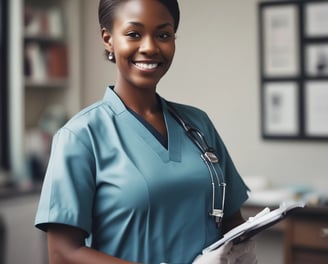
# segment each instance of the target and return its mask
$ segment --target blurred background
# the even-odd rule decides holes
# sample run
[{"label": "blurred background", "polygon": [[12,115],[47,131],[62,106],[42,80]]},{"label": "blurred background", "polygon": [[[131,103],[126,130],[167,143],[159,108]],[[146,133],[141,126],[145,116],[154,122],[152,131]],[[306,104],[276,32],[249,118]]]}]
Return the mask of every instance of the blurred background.
[{"label": "blurred background", "polygon": [[[223,139],[240,173],[253,191],[244,209],[245,215],[251,215],[265,206],[275,207],[285,200],[306,198],[313,208],[300,216],[301,225],[298,218],[273,228],[257,237],[258,245],[259,263],[328,263],[328,219],[327,214],[328,178],[328,78],[327,69],[328,1],[308,1],[320,5],[306,6],[307,1],[279,1],[239,0],[180,0],[181,20],[176,41],[177,48],[173,65],[158,87],[159,94],[169,100],[193,105],[206,110]],[[107,61],[104,55],[97,17],[98,1],[78,0],[0,0],[1,7],[0,129],[0,263],[8,264],[29,263],[47,263],[45,236],[33,227],[34,217],[45,168],[47,164],[52,136],[59,127],[82,108],[101,99],[107,85],[115,83],[116,67]],[[292,235],[295,227],[307,230],[316,242],[310,243]],[[320,54],[320,73],[314,72],[318,63],[314,62],[316,52]]]}]

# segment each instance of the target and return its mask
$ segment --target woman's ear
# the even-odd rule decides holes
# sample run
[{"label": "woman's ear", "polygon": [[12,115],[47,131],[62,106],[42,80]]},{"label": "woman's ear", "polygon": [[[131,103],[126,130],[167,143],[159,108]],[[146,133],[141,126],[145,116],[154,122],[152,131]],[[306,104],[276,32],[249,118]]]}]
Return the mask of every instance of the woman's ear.
[{"label": "woman's ear", "polygon": [[112,38],[112,34],[105,28],[102,28],[101,32],[104,48],[109,52],[113,52]]}]

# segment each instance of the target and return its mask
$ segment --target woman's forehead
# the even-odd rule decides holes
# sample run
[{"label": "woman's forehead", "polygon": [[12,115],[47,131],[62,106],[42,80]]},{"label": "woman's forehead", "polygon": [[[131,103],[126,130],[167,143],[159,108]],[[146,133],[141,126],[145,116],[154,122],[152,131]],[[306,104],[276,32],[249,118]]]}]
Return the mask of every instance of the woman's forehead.
[{"label": "woman's forehead", "polygon": [[128,1],[124,1],[116,10],[115,16],[115,20],[117,19],[122,21],[125,20],[125,21],[129,20],[135,22],[145,23],[148,21],[151,23],[155,23],[155,20],[158,23],[167,23],[169,22],[174,24],[174,19],[170,13],[164,5],[160,2],[156,0],[130,0]]}]

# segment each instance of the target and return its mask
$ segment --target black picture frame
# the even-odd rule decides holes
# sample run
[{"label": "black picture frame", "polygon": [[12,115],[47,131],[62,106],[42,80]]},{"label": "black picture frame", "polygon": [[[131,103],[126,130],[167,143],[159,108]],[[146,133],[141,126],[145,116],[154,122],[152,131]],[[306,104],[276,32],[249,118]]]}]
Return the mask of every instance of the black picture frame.
[{"label": "black picture frame", "polygon": [[8,4],[8,0],[0,0],[0,169],[5,170],[10,170],[9,145],[9,105],[8,100],[9,102],[8,73],[9,75],[8,66],[8,18],[8,13],[9,9]]},{"label": "black picture frame", "polygon": [[[328,0],[292,0],[288,1],[263,1],[258,3],[259,56],[261,125],[261,134],[263,139],[316,140],[328,140],[328,109],[328,94]],[[320,123],[327,123],[327,128]],[[321,103],[321,108],[316,107]],[[320,102],[321,98],[326,101]]]}]

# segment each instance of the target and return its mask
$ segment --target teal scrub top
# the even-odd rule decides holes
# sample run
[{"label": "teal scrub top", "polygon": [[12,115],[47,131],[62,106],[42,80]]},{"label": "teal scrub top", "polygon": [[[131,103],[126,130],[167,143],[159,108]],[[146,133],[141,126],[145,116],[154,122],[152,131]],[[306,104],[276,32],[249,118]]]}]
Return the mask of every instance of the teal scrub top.
[{"label": "teal scrub top", "polygon": [[[221,230],[217,228],[214,218],[208,214],[212,207],[212,192],[211,179],[206,165],[201,158],[199,149],[188,137],[181,126],[168,111],[166,101],[160,97],[168,134],[168,148],[164,147],[154,136],[126,107],[112,89],[108,87],[102,101],[98,102],[83,110],[75,116],[54,135],[50,158],[43,186],[35,222],[36,226],[46,232],[48,223],[66,224],[82,229],[88,234],[87,245],[104,253],[130,261],[153,264],[163,262],[174,264],[191,263],[201,250],[221,237]],[[225,210],[225,218],[238,210],[247,198],[247,188],[238,173],[222,141],[212,123],[204,112],[194,107],[173,103],[174,107],[180,115],[202,131],[210,146],[214,147],[219,158],[218,171],[227,183]],[[221,206],[220,189],[216,187],[216,205]]]}]

